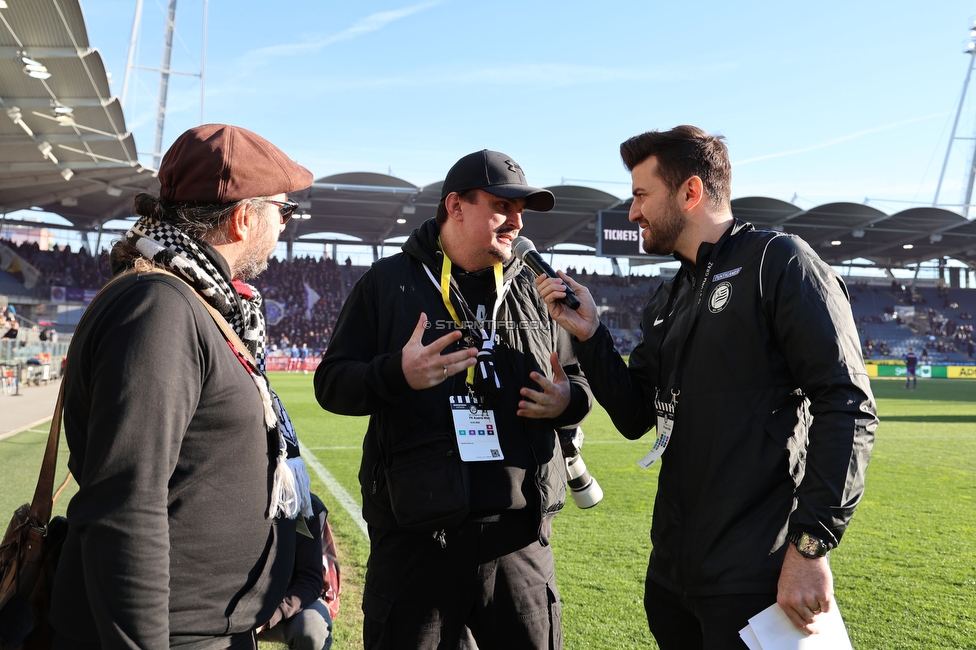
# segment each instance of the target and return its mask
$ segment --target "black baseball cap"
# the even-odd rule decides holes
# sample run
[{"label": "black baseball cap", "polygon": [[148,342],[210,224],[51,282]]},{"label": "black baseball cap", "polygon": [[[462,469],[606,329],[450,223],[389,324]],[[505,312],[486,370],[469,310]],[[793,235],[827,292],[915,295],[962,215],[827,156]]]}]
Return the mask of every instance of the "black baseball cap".
[{"label": "black baseball cap", "polygon": [[486,149],[463,156],[449,171],[442,187],[441,201],[452,192],[461,192],[473,189],[480,189],[493,195],[505,198],[523,198],[527,209],[543,212],[550,211],[554,206],[554,196],[550,191],[528,185],[523,171],[519,165],[506,154]]}]

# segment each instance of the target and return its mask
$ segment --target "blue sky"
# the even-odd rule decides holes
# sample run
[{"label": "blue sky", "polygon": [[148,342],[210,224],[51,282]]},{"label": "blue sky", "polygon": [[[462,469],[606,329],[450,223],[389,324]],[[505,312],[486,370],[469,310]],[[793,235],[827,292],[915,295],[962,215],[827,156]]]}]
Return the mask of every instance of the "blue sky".
[{"label": "blue sky", "polygon": [[[578,179],[625,197],[630,179],[619,161],[618,143],[641,131],[690,123],[727,137],[734,164],[733,196],[764,195],[797,202],[803,208],[834,200],[865,201],[894,212],[883,200],[931,202],[969,59],[963,52],[976,3],[946,0],[937,3],[903,2],[636,2],[401,0],[374,2],[290,1],[275,3],[214,0],[209,3],[204,120],[239,124],[268,137],[319,176],[348,171],[390,172],[420,186],[440,179],[459,156],[484,147],[505,151],[519,161],[533,184],[548,185]],[[91,43],[101,51],[120,95],[135,0],[82,0]],[[151,150],[158,76],[134,71],[125,112],[141,151]],[[179,0],[173,67],[184,72],[199,72],[203,0]],[[173,77],[164,145],[200,119],[199,79]],[[138,64],[159,67],[166,0],[146,0]],[[944,198],[957,203],[963,188],[966,160],[960,155],[945,175]],[[960,135],[973,135],[971,114],[962,122]]]},{"label": "blue sky", "polygon": [[[970,57],[963,54],[976,10],[975,2],[858,1],[807,3],[764,2],[540,1],[385,0],[377,2],[210,0],[207,36],[205,121],[239,124],[266,136],[320,177],[346,171],[390,172],[419,186],[439,180],[458,157],[483,147],[504,151],[520,162],[532,184],[547,186],[563,182],[593,186],[620,196],[629,195],[629,176],[619,161],[618,143],[639,132],[690,123],[727,137],[733,163],[733,197],[763,195],[794,202],[804,209],[832,201],[865,202],[891,213],[910,206],[900,201],[931,203]],[[81,0],[92,46],[100,50],[120,95],[136,0]],[[151,150],[158,74],[133,71],[125,115],[141,152]],[[199,73],[203,1],[179,0],[173,69]],[[200,86],[197,77],[173,76],[164,146],[200,120]],[[137,65],[159,67],[166,0],[145,0]],[[946,174],[942,202],[960,202],[967,162],[961,142]],[[960,135],[973,136],[976,102],[960,123]]]}]

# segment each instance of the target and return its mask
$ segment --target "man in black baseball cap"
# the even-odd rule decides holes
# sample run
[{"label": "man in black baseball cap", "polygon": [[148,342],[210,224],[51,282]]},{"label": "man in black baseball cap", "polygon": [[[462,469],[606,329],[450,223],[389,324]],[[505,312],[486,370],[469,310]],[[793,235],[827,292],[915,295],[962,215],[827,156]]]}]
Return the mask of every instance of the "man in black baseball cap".
[{"label": "man in black baseball cap", "polygon": [[549,539],[552,518],[565,503],[566,469],[555,429],[575,427],[588,413],[593,398],[576,362],[568,335],[554,323],[535,291],[534,274],[512,253],[512,243],[521,230],[523,210],[549,211],[554,207],[552,192],[528,185],[521,167],[506,154],[485,150],[462,157],[446,175],[436,216],[412,233],[400,254],[376,262],[352,290],[339,317],[328,350],[315,374],[316,398],[325,409],[341,414],[370,416],[360,472],[364,516],[370,528],[371,552],[364,593],[364,645],[367,650],[457,648],[465,625],[482,650],[519,648],[562,649],[559,600]]},{"label": "man in black baseball cap", "polygon": [[536,211],[545,212],[554,208],[554,196],[550,191],[529,186],[526,181],[522,168],[506,154],[486,149],[463,156],[449,171],[442,187],[441,198],[442,202],[451,192],[461,193],[467,190],[480,189],[499,197],[513,199],[518,198],[525,199],[525,208]]}]

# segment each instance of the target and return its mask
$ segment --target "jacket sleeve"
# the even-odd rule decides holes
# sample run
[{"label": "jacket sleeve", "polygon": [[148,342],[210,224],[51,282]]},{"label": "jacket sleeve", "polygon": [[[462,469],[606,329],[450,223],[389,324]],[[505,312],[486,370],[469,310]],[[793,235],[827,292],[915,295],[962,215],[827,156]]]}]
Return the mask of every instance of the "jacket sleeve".
[{"label": "jacket sleeve", "polygon": [[354,285],[339,314],[328,349],[314,375],[314,389],[317,400],[323,408],[337,414],[358,416],[374,414],[395,403],[411,392],[402,370],[400,349],[393,352],[379,351],[378,326],[381,315],[375,289],[374,273],[371,269]]},{"label": "jacket sleeve", "polygon": [[196,321],[189,298],[164,280],[142,280],[115,298],[91,327],[87,351],[69,362],[88,366],[90,410],[84,449],[71,449],[84,458],[84,470],[78,481],[81,487],[69,506],[69,521],[78,532],[88,600],[103,648],[169,648],[169,574],[168,483],[176,466],[183,437],[197,406],[206,371],[198,327],[213,325]]},{"label": "jacket sleeve", "polygon": [[322,595],[323,587],[322,527],[317,517],[306,518],[306,523],[312,535],[311,539],[303,534],[296,534],[296,543],[295,566],[292,578],[282,602],[278,607],[268,625],[269,629],[283,620],[289,619],[312,604]]},{"label": "jacket sleeve", "polygon": [[591,410],[593,397],[588,382],[581,369],[572,344],[570,335],[559,326],[553,323],[557,354],[563,369],[566,373],[571,385],[571,397],[569,406],[558,416],[553,419],[553,427],[558,428],[574,428],[582,422]]},{"label": "jacket sleeve", "polygon": [[789,532],[805,532],[823,539],[831,548],[838,544],[863,493],[865,472],[872,448],[877,425],[876,406],[862,357],[847,290],[841,278],[801,239],[780,235],[769,242],[760,274],[762,307],[771,323],[778,346],[785,356],[794,379],[810,402],[812,421],[809,426],[805,470],[797,492],[798,505],[789,520]]},{"label": "jacket sleeve", "polygon": [[588,341],[580,342],[574,338],[574,348],[582,368],[585,373],[594,397],[606,409],[618,431],[628,439],[638,439],[651,429],[655,421],[653,403],[654,381],[649,371],[643,342],[636,347],[630,356],[630,368],[625,364],[614,346],[611,332],[601,323],[595,334]]}]

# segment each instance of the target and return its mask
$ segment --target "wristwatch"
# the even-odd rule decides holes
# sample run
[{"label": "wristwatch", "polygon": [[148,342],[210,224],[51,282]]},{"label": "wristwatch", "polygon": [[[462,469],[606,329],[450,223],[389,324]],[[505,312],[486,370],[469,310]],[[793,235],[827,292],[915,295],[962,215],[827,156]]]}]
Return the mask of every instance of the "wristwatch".
[{"label": "wristwatch", "polygon": [[807,533],[799,532],[794,532],[789,535],[787,540],[794,545],[798,552],[808,558],[814,559],[826,556],[829,550],[827,544],[820,539]]}]

